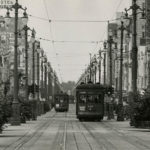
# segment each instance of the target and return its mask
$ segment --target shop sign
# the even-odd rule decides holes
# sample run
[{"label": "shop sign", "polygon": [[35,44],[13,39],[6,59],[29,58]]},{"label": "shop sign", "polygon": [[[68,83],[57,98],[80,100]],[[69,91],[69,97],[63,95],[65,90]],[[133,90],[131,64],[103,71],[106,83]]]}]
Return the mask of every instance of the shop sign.
[{"label": "shop sign", "polygon": [[4,9],[9,8],[14,4],[14,0],[0,0],[0,9]]}]

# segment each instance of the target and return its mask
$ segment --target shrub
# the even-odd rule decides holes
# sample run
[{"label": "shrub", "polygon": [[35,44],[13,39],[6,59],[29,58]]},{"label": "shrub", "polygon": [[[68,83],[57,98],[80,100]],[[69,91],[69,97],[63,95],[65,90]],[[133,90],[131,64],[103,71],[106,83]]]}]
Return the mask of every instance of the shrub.
[{"label": "shrub", "polygon": [[134,102],[133,113],[133,118],[132,122],[133,120],[133,125],[137,127],[138,126],[140,126],[139,123],[145,121],[150,121],[150,94],[147,90],[146,93],[141,97],[142,96],[138,95],[138,100]]}]

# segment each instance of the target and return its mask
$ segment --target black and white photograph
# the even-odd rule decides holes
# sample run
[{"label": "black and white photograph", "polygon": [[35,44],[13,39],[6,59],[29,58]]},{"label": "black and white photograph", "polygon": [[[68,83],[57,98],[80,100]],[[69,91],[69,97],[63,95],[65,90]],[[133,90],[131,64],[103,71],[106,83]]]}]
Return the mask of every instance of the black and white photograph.
[{"label": "black and white photograph", "polygon": [[150,150],[150,0],[0,0],[0,150]]}]

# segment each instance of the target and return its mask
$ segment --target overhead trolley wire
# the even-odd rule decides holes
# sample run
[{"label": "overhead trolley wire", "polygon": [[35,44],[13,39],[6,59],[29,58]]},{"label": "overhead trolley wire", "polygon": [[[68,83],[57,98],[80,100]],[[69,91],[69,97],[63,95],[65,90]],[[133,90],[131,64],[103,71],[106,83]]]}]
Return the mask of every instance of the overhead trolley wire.
[{"label": "overhead trolley wire", "polygon": [[[58,62],[58,54],[55,47],[54,43],[53,38],[52,28],[50,19],[47,7],[45,0],[43,0],[44,6],[46,11],[47,17],[48,19],[46,20],[49,20],[50,26],[49,30],[50,28],[51,37],[52,41],[53,49],[55,53],[57,61]],[[60,68],[60,64],[58,63],[57,66],[58,64],[59,77],[60,75],[61,82],[63,82],[61,73]],[[42,38],[41,39],[42,41]]]},{"label": "overhead trolley wire", "polygon": [[[116,8],[116,11],[115,12],[119,9],[120,6],[124,0],[120,0]],[[115,15],[115,13],[114,14],[112,17],[112,19]]]},{"label": "overhead trolley wire", "polygon": [[[124,0],[120,0],[116,8],[115,12],[112,17],[113,19],[116,13],[123,1]],[[107,23],[111,22],[112,21],[116,21],[121,19],[121,17],[119,18],[108,20],[107,19]],[[102,39],[103,39],[106,33],[106,32],[105,30],[101,38]]]},{"label": "overhead trolley wire", "polygon": [[[48,42],[55,43],[91,43],[96,44],[104,42],[105,41],[76,41],[62,40],[55,40],[45,39],[47,38],[35,37],[39,40],[48,41]],[[31,37],[31,35],[27,35],[30,37]]]},{"label": "overhead trolley wire", "polygon": [[119,18],[108,20],[67,20],[63,19],[65,20],[61,19],[48,19],[37,16],[36,16],[29,14],[27,15],[30,16],[30,17],[38,19],[49,22],[49,23],[54,22],[72,22],[76,23],[74,22],[79,23],[77,22],[81,23],[85,23],[83,22],[88,23],[88,22],[91,23],[107,23],[108,21],[113,22],[111,21],[115,21],[119,19],[121,18]]}]

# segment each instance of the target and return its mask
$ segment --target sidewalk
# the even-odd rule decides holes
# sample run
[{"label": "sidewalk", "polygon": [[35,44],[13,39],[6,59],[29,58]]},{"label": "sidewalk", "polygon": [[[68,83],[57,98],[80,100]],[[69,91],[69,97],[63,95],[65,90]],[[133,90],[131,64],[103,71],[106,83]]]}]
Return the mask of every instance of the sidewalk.
[{"label": "sidewalk", "polygon": [[36,121],[28,121],[24,124],[22,124],[19,126],[12,126],[9,124],[5,125],[7,126],[3,131],[1,135],[0,133],[0,150],[2,150],[10,146],[15,143],[17,144],[17,142],[19,143],[22,139],[23,137],[27,137],[36,131],[40,124],[43,123],[44,120],[46,120],[46,118],[53,115],[54,113],[53,109],[52,111],[49,112],[43,115],[38,117]]}]

